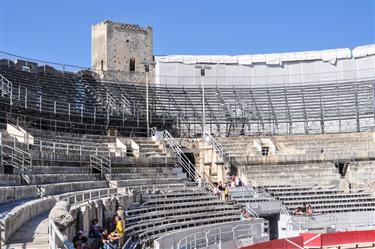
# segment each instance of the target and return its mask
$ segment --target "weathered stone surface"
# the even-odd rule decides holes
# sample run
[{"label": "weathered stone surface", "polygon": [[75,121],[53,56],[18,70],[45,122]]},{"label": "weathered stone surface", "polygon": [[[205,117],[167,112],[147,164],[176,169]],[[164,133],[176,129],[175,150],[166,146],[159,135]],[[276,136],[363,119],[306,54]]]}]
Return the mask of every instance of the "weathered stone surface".
[{"label": "weathered stone surface", "polygon": [[0,204],[8,203],[14,201],[24,199],[33,198],[38,197],[38,190],[37,186],[17,186],[11,187],[13,186],[8,186],[6,187],[0,187]]},{"label": "weathered stone surface", "polygon": [[39,215],[51,209],[55,203],[55,199],[50,197],[48,198],[43,198],[35,200],[30,201],[16,207],[8,213],[6,217],[0,220],[0,224],[1,238],[2,243],[6,242],[10,237],[10,236],[27,222]]},{"label": "weathered stone surface", "polygon": [[66,201],[60,201],[56,203],[56,204],[52,209],[49,215],[50,220],[52,220],[60,230],[64,230],[74,223],[74,219],[70,212],[69,213],[70,208],[70,204]]},{"label": "weathered stone surface", "polygon": [[21,185],[21,177],[19,175],[7,174],[0,174],[0,185],[8,186],[15,185],[13,186],[20,185]]},{"label": "weathered stone surface", "polygon": [[[145,68],[143,62],[153,63],[153,34],[151,26],[144,28],[137,25],[129,24],[115,23],[108,20],[92,26],[92,69],[98,71],[105,79],[136,82],[145,82]],[[131,70],[131,60],[134,59],[134,70]],[[155,70],[152,64],[149,69],[151,73]]]}]

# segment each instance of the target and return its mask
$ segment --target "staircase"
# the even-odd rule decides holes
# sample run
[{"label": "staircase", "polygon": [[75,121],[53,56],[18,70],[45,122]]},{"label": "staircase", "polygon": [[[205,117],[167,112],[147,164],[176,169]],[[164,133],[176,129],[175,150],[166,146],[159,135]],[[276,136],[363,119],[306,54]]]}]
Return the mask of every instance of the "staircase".
[{"label": "staircase", "polygon": [[212,135],[205,131],[204,133],[204,137],[205,141],[211,145],[214,149],[223,159],[230,162],[236,167],[237,167],[238,172],[238,176],[243,177],[244,170],[246,166],[241,160],[235,157],[229,157],[231,156],[227,153],[225,153],[225,151],[221,144],[215,139]]},{"label": "staircase", "polygon": [[102,156],[90,155],[90,161],[91,173],[95,173],[94,171],[96,170],[100,172],[101,176],[101,179],[109,181],[110,180],[111,180],[112,169],[111,166],[111,160],[107,157]]},{"label": "staircase", "polygon": [[168,157],[169,155],[168,153],[163,150],[163,147],[159,142],[155,141],[151,140],[153,139],[140,137],[138,138],[133,138],[133,140],[139,147],[139,157]]},{"label": "staircase", "polygon": [[195,167],[191,162],[186,156],[182,150],[180,144],[178,144],[174,137],[166,130],[165,131],[164,129],[163,134],[164,141],[166,141],[170,149],[174,151],[174,152],[177,156],[177,159],[179,163],[187,173],[190,178],[194,181],[198,182],[199,184],[203,182],[208,185],[208,186],[212,191],[215,187],[210,178],[206,175],[200,175],[200,174],[196,172]]},{"label": "staircase", "polygon": [[3,144],[0,144],[0,158],[1,164],[4,168],[4,173],[13,174],[20,174],[25,184],[29,184],[30,182],[29,176],[32,170],[32,159],[30,154],[22,149],[7,145]]}]

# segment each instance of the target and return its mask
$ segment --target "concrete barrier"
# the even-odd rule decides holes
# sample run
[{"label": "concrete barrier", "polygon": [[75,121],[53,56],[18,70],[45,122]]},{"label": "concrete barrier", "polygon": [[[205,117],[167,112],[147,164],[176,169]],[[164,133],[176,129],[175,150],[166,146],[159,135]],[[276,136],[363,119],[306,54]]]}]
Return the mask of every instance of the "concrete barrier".
[{"label": "concrete barrier", "polygon": [[0,220],[0,236],[1,244],[4,245],[5,243],[15,231],[16,231],[24,224],[29,221],[33,218],[51,209],[55,204],[55,199],[51,197],[47,197],[39,199],[30,201],[16,207],[8,213],[6,217]]},{"label": "concrete barrier", "polygon": [[6,186],[14,186],[21,185],[21,177],[19,175],[9,174],[0,174],[0,184]]},{"label": "concrete barrier", "polygon": [[35,186],[19,186],[11,187],[13,186],[9,186],[7,187],[0,187],[0,204],[3,204],[23,199],[32,198],[37,198],[39,189]]}]

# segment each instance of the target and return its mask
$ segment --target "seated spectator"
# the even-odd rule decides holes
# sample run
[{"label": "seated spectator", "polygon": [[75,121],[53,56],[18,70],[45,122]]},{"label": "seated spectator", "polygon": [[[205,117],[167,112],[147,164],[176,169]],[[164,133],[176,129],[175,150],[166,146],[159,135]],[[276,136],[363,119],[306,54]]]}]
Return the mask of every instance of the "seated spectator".
[{"label": "seated spectator", "polygon": [[238,187],[239,187],[243,186],[243,182],[242,182],[241,178],[238,178]]},{"label": "seated spectator", "polygon": [[122,220],[124,221],[125,219],[125,212],[122,206],[119,206],[116,212],[116,213],[121,219]]},{"label": "seated spectator", "polygon": [[102,237],[100,245],[100,249],[117,249],[118,247],[118,241],[116,241],[114,237],[106,230],[104,230],[102,234]]},{"label": "seated spectator", "polygon": [[306,210],[306,215],[309,216],[315,215],[319,215],[322,213],[318,212],[314,212],[314,210],[313,210],[311,205],[309,204],[308,203]]},{"label": "seated spectator", "polygon": [[103,228],[98,225],[99,221],[98,219],[94,219],[90,228],[89,233],[89,237],[92,238],[100,238],[102,236]]},{"label": "seated spectator", "polygon": [[124,223],[120,216],[116,215],[115,218],[115,229],[118,234],[123,235],[124,235]]},{"label": "seated spectator", "polygon": [[305,213],[303,212],[302,211],[302,207],[297,207],[294,212],[294,215],[302,215]]},{"label": "seated spectator", "polygon": [[241,210],[240,219],[241,221],[246,220],[251,220],[252,218],[245,208],[242,208]]},{"label": "seated spectator", "polygon": [[306,213],[307,208],[306,207],[306,203],[304,203],[302,207],[297,207],[297,208],[294,212],[295,215],[305,215]]},{"label": "seated spectator", "polygon": [[78,233],[78,235],[73,238],[73,244],[76,249],[86,249],[90,248],[88,246],[88,241],[87,236],[86,238],[83,234],[83,232],[81,229]]},{"label": "seated spectator", "polygon": [[307,205],[306,211],[306,215],[308,216],[312,216],[313,214],[313,210],[311,206],[312,205]]},{"label": "seated spectator", "polygon": [[118,240],[120,248],[122,247],[124,236],[125,234],[124,229],[124,225],[123,221],[120,216],[116,215],[115,218],[115,230],[114,235],[111,235],[117,240]]},{"label": "seated spectator", "polygon": [[220,191],[224,191],[224,188],[222,182],[220,181],[218,185],[219,192]]}]

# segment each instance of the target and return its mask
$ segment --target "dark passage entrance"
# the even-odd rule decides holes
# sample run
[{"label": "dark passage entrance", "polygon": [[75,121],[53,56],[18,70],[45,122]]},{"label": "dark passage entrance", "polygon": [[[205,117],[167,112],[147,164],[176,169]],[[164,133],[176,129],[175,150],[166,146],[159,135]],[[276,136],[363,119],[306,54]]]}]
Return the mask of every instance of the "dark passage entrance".
[{"label": "dark passage entrance", "polygon": [[[184,152],[184,153],[189,161],[190,161],[192,165],[190,166],[189,171],[194,172],[195,172],[195,160],[194,153]],[[191,178],[191,174],[190,176],[187,171],[183,168],[183,172],[187,173],[188,177]]]}]

